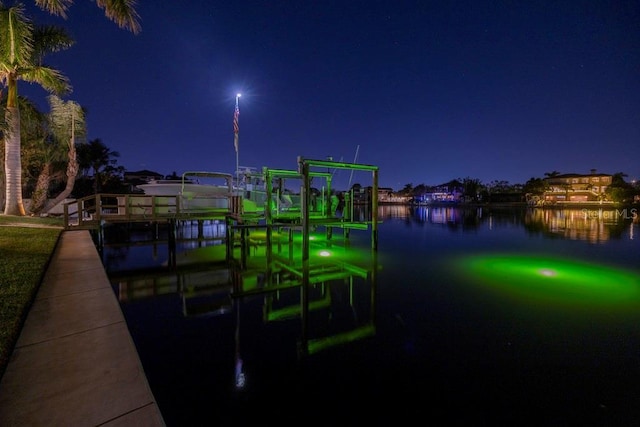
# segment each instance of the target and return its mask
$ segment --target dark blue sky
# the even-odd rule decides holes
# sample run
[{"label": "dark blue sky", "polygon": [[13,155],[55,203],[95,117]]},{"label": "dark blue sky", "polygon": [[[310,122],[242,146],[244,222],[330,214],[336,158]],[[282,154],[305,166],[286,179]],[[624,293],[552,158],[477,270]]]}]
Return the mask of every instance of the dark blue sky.
[{"label": "dark blue sky", "polygon": [[[236,92],[241,92],[240,109],[239,164],[245,166],[295,169],[297,157],[354,161],[380,166],[380,185],[400,189],[407,183],[435,185],[457,178],[476,178],[487,184],[496,179],[519,184],[548,172],[587,173],[593,168],[602,173],[626,172],[628,180],[640,178],[640,2],[636,1],[387,1],[160,1],[140,0],[138,7],[143,31],[136,36],[108,21],[93,1],[76,0],[66,20],[38,14],[36,23],[53,22],[66,27],[76,40],[75,46],[46,60],[68,75],[75,90],[69,97],[88,109],[89,140],[98,138],[121,155],[117,163],[130,171],[149,169],[165,174],[194,171],[235,171],[232,119]],[[45,99],[44,91],[21,83],[20,94]],[[341,170],[336,175],[337,186],[361,180]],[[35,12],[34,2],[27,1],[28,10]]]}]

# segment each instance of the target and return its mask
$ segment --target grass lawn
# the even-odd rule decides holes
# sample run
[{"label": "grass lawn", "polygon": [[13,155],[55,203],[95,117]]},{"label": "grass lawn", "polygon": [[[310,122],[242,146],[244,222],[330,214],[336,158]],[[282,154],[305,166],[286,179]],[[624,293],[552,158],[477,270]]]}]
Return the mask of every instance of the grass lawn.
[{"label": "grass lawn", "polygon": [[61,219],[53,218],[42,218],[11,216],[0,215],[0,378],[4,373],[8,362],[31,304],[35,296],[49,261],[63,228]]}]

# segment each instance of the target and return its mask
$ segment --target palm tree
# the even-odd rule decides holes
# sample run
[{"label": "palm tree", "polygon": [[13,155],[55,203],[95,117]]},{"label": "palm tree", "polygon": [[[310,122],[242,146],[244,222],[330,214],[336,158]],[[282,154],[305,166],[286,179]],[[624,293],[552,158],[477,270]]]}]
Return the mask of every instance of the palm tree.
[{"label": "palm tree", "polygon": [[[140,17],[135,9],[138,0],[95,0],[96,5],[105,11],[105,16],[121,28],[127,29],[135,34],[139,33],[141,29],[139,21]],[[67,16],[66,12],[73,3],[73,0],[35,0],[36,5],[49,13],[66,19]]]},{"label": "palm tree", "polygon": [[[45,213],[70,195],[73,190],[79,167],[76,152],[76,137],[84,138],[86,132],[85,123],[84,112],[80,105],[72,101],[65,101],[54,95],[48,97],[51,110],[48,116],[48,121],[51,138],[56,146],[58,142],[62,142],[66,148],[67,157],[66,166],[66,183],[65,187],[48,205],[40,204],[36,204],[33,197],[34,207],[40,207]],[[49,164],[45,164],[41,171],[35,193],[47,195],[51,180],[50,172],[51,168]],[[46,202],[46,196],[43,201]],[[34,212],[33,206],[31,211]]]},{"label": "palm tree", "polygon": [[404,195],[411,195],[413,191],[413,185],[412,183],[408,183],[398,192]]},{"label": "palm tree", "polygon": [[9,8],[0,5],[0,81],[7,89],[7,100],[5,114],[6,128],[3,132],[5,151],[5,215],[25,215],[22,199],[22,173],[20,153],[20,114],[18,106],[18,81],[22,80],[38,84],[51,93],[61,94],[68,93],[71,89],[67,78],[57,70],[43,64],[42,59],[45,54],[69,48],[74,42],[61,27],[49,26],[34,27],[24,13],[24,5],[18,4]]},{"label": "palm tree", "polygon": [[466,201],[477,201],[479,193],[482,186],[482,182],[479,179],[467,177],[462,180],[463,194],[464,198],[465,196]]},{"label": "palm tree", "polygon": [[110,170],[117,162],[116,158],[120,156],[119,152],[110,150],[100,139],[95,139],[86,144],[81,144],[77,146],[78,162],[85,175],[88,175],[87,171],[92,170],[94,180],[93,184],[94,190],[94,194],[98,193],[100,189],[102,175]]},{"label": "palm tree", "polygon": [[[52,144],[49,137],[47,115],[39,111],[34,103],[23,97],[19,97],[20,122],[21,126],[21,166],[23,170],[22,176],[24,187],[31,190],[31,204],[29,208],[32,214],[39,212],[46,201],[48,188],[42,185],[42,178],[48,177],[56,158],[58,150],[56,144]],[[38,183],[33,186],[36,179]]]},{"label": "palm tree", "polygon": [[[48,147],[46,143],[46,135],[47,131],[46,118],[46,114],[40,112],[35,104],[26,98],[18,96],[18,107],[20,111],[21,157],[21,164],[23,171],[22,177],[24,186],[33,188],[33,182],[40,170],[43,163],[47,156]],[[7,128],[5,120],[5,113],[6,97],[0,97],[0,134],[6,133]],[[4,180],[0,186],[2,190],[0,196],[0,206],[4,206]],[[4,159],[4,144],[0,144],[0,158]],[[0,177],[4,177],[4,173],[0,173]]]},{"label": "palm tree", "polygon": [[618,172],[613,174],[612,175],[612,180],[611,185],[614,186],[623,187],[627,187],[629,184],[626,182],[624,178],[629,176],[626,173],[622,172]]}]

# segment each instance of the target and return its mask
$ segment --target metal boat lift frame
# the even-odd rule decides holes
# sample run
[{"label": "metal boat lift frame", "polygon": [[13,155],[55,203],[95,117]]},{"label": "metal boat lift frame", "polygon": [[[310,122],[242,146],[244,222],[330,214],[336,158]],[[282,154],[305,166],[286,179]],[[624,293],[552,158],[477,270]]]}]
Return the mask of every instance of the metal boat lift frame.
[{"label": "metal boat lift frame", "polygon": [[[312,168],[324,168],[368,171],[372,172],[372,197],[371,242],[375,260],[378,246],[378,166],[320,160],[312,160],[298,157],[298,168],[303,180],[302,192],[301,197],[302,203],[302,270],[303,274],[302,281],[301,304],[302,338],[301,349],[305,352],[309,350],[309,343],[308,336],[309,322],[310,272],[310,247],[309,238],[312,224],[310,220],[309,212],[311,188],[311,179],[314,173]],[[376,272],[372,270],[372,282],[376,284]],[[376,312],[374,307],[371,312]]]}]

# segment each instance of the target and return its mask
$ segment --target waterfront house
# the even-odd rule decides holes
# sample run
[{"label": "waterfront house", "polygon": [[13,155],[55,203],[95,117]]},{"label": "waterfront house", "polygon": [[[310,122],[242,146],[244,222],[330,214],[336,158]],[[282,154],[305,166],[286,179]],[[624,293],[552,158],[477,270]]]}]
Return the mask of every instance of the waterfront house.
[{"label": "waterfront house", "polygon": [[552,204],[557,203],[572,202],[576,203],[593,202],[597,202],[606,200],[605,191],[612,181],[612,175],[608,174],[598,174],[593,171],[589,174],[577,174],[573,173],[551,176],[544,179],[547,188],[543,197],[544,202]]}]

